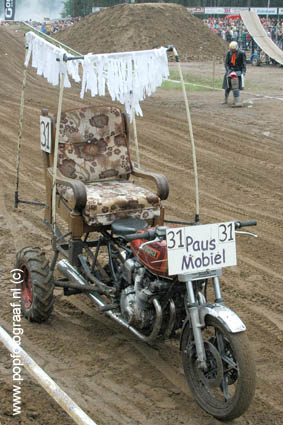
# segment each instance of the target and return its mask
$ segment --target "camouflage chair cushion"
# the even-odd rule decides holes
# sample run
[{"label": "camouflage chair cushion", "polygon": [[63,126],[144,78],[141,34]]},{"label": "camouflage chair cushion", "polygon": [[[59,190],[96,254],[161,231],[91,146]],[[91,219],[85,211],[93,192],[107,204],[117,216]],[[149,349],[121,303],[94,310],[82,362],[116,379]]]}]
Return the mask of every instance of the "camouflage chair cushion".
[{"label": "camouflage chair cushion", "polygon": [[83,108],[62,113],[59,137],[58,168],[65,177],[81,180],[85,183],[92,182],[96,180],[127,175],[131,172],[131,166],[129,156],[125,122],[124,118],[120,109],[116,107],[98,107],[97,106]]},{"label": "camouflage chair cushion", "polygon": [[[87,225],[109,225],[115,220],[120,218],[131,217],[143,219],[151,219],[156,216],[160,216],[160,200],[158,196],[147,189],[139,187],[126,180],[118,179],[116,180],[104,181],[86,184],[87,196],[87,204],[82,214]],[[59,186],[58,190],[65,200],[70,201],[73,197],[73,190],[64,186]]]}]

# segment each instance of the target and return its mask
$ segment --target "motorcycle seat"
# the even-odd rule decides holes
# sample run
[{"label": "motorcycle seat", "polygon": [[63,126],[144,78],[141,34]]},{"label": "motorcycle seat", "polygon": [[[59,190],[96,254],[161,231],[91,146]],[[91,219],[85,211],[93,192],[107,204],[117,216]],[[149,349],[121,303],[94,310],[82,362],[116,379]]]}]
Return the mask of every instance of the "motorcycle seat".
[{"label": "motorcycle seat", "polygon": [[131,218],[127,218],[116,220],[111,224],[112,233],[119,236],[125,236],[123,235],[133,234],[148,227],[148,223],[144,220],[133,218],[129,217]]}]

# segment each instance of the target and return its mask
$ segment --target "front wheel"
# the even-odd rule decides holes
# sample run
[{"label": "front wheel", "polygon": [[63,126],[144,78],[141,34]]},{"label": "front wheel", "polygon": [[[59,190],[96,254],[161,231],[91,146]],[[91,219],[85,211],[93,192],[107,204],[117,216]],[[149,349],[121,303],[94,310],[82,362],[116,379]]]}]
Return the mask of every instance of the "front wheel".
[{"label": "front wheel", "polygon": [[198,366],[197,356],[192,331],[190,325],[185,328],[181,346],[183,363],[185,374],[192,392],[198,403],[204,410],[215,417],[220,420],[231,420],[240,416],[244,413],[249,406],[254,395],[255,389],[255,364],[253,356],[251,352],[246,334],[242,332],[233,334],[228,332],[220,322],[215,318],[207,316],[206,326],[203,331],[203,338],[207,361],[207,370],[200,369]]}]

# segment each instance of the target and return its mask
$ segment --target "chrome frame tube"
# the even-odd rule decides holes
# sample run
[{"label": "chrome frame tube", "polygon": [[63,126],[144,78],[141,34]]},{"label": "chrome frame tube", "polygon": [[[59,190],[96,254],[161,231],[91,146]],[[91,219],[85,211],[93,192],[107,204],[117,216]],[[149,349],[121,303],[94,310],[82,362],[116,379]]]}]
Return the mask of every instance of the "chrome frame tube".
[{"label": "chrome frame tube", "polygon": [[187,291],[189,302],[188,308],[188,312],[190,316],[190,321],[192,326],[197,355],[198,360],[200,368],[205,369],[207,368],[206,361],[206,356],[202,334],[201,328],[202,328],[199,315],[199,307],[195,300],[194,292],[193,287],[193,281],[187,281],[186,284]]},{"label": "chrome frame tube", "polygon": [[[149,343],[149,344],[155,341],[161,329],[162,322],[163,318],[162,309],[157,299],[155,297],[153,300],[153,304],[155,308],[156,313],[156,317],[152,332],[149,336],[144,335],[135,328],[127,323],[128,322],[116,313],[111,310],[104,312],[110,317],[121,325],[129,330],[136,336],[144,342]],[[99,295],[89,294],[88,295],[92,300],[94,302],[100,307],[108,306]]]},{"label": "chrome frame tube", "polygon": [[[130,325],[129,326],[128,322],[119,315],[111,310],[105,311],[105,313],[121,325],[128,329],[138,337],[138,338],[147,343],[151,343],[155,341],[158,336],[161,329],[163,318],[163,314],[162,309],[160,304],[156,298],[154,298],[153,303],[155,310],[156,314],[156,318],[154,324],[153,329],[150,335],[146,336]],[[80,274],[67,260],[63,259],[57,263],[57,268],[62,274],[73,282],[77,283],[83,286],[87,285],[87,281]],[[108,306],[109,304],[104,302],[104,300],[97,294],[87,294],[92,300],[100,308]]]},{"label": "chrome frame tube", "polygon": [[222,302],[223,303],[224,301],[222,297],[220,286],[219,280],[220,279],[216,276],[213,277],[213,282],[215,294],[215,302],[220,303]]}]

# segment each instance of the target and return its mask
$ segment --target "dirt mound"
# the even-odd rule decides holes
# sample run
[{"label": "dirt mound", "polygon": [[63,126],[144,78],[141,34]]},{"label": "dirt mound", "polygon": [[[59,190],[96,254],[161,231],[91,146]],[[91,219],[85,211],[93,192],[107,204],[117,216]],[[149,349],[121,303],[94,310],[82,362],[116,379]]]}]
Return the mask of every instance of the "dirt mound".
[{"label": "dirt mound", "polygon": [[73,26],[55,35],[56,38],[83,54],[90,52],[97,53],[104,53],[148,49],[156,47],[171,45],[175,46],[182,61],[203,60],[209,60],[213,55],[223,58],[227,47],[225,42],[212,32],[197,18],[187,11],[185,7],[175,4],[153,3],[145,4],[124,4],[104,9],[85,18]]}]

